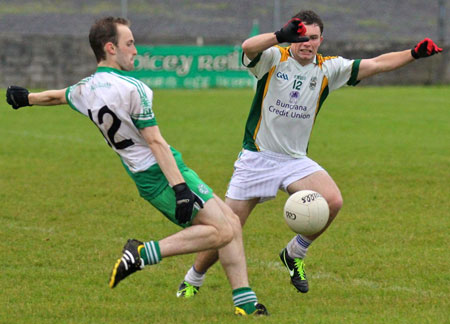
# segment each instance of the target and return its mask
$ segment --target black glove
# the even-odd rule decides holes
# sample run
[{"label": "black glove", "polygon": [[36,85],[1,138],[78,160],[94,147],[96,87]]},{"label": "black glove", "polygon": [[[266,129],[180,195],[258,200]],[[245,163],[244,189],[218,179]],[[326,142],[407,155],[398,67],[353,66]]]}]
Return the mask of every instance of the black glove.
[{"label": "black glove", "polygon": [[279,43],[283,43],[287,42],[292,43],[305,42],[309,41],[309,37],[305,36],[306,32],[306,28],[302,21],[298,18],[293,18],[287,22],[279,31],[275,32],[276,38]]},{"label": "black glove", "polygon": [[17,109],[26,106],[31,106],[29,103],[28,99],[29,91],[25,88],[17,86],[10,86],[7,88],[6,97],[7,103],[13,107],[11,108]]},{"label": "black glove", "polygon": [[437,53],[442,52],[442,48],[439,48],[431,39],[427,38],[426,38],[420,42],[412,49],[411,50],[411,55],[416,59],[427,57],[431,56]]},{"label": "black glove", "polygon": [[203,208],[203,204],[201,200],[191,191],[187,184],[183,182],[176,185],[171,188],[175,191],[176,201],[176,205],[175,216],[179,223],[182,224],[186,223],[191,220],[194,204],[197,203],[200,208]]}]

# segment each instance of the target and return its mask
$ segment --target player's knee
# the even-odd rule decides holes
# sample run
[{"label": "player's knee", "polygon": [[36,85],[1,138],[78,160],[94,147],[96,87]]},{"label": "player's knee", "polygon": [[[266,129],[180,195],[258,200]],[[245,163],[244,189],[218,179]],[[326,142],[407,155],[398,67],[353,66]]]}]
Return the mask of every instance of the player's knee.
[{"label": "player's knee", "polygon": [[242,231],[242,225],[239,216],[232,212],[231,212],[227,214],[228,221],[229,221],[233,229],[234,234],[240,234]]},{"label": "player's knee", "polygon": [[235,235],[236,228],[240,228],[239,221],[239,219],[233,220],[233,218],[231,217],[227,217],[226,220],[216,227],[217,231],[216,240],[216,248],[220,248],[226,245],[232,241]]},{"label": "player's knee", "polygon": [[234,227],[229,221],[226,226],[225,225],[221,233],[222,241],[222,246],[223,246],[229,243],[233,240],[235,231],[234,228]]},{"label": "player's knee", "polygon": [[232,241],[234,236],[233,227],[229,224],[227,224],[217,229],[217,233],[215,245],[216,245],[215,248],[220,248],[226,245]]},{"label": "player's knee", "polygon": [[335,218],[338,213],[342,207],[343,205],[343,199],[341,194],[339,193],[338,193],[334,195],[327,200],[329,206],[330,212],[330,217]]}]

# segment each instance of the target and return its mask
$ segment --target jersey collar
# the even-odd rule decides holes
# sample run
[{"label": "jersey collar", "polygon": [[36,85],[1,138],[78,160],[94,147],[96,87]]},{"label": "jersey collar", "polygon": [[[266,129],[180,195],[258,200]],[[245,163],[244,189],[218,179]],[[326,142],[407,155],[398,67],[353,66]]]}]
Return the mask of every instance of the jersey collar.
[{"label": "jersey collar", "polygon": [[123,75],[127,75],[128,72],[126,71],[120,70],[115,68],[103,66],[98,66],[96,72],[112,72],[117,73]]}]

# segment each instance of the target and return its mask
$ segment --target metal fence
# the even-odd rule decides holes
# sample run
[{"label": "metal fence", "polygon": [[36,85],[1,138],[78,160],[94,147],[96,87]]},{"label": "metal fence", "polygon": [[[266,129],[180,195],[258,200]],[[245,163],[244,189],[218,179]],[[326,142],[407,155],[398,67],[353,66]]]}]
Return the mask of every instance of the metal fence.
[{"label": "metal fence", "polygon": [[310,9],[316,11],[323,19],[325,26],[324,36],[328,40],[338,40],[372,42],[376,43],[386,41],[413,41],[425,37],[430,37],[443,43],[447,43],[450,32],[446,10],[448,0],[376,0],[301,0],[227,0],[114,0],[110,1],[94,0],[9,0],[0,2],[0,33],[32,34],[87,35],[89,27],[96,18],[107,15],[125,15],[132,21],[134,34],[140,39],[146,42],[195,44],[198,37],[203,38],[205,43],[214,44],[225,42],[229,45],[242,41],[248,34],[255,19],[259,22],[261,32],[269,32],[278,29],[284,22],[301,9]]},{"label": "metal fence", "polygon": [[48,87],[63,86],[75,82],[95,68],[95,61],[88,46],[87,37],[91,25],[96,19],[107,15],[126,16],[132,21],[132,28],[137,44],[142,46],[169,45],[234,46],[239,46],[255,27],[260,32],[273,32],[299,10],[308,9],[316,11],[324,22],[324,41],[321,48],[324,55],[340,55],[350,58],[366,58],[388,51],[409,48],[425,37],[433,38],[445,51],[436,58],[428,60],[426,64],[414,64],[405,71],[371,79],[367,84],[417,84],[450,83],[450,74],[448,62],[448,38],[450,33],[446,9],[448,0],[376,0],[302,0],[227,0],[115,0],[111,1],[93,0],[20,0],[0,1],[0,86],[21,81],[31,86]]}]

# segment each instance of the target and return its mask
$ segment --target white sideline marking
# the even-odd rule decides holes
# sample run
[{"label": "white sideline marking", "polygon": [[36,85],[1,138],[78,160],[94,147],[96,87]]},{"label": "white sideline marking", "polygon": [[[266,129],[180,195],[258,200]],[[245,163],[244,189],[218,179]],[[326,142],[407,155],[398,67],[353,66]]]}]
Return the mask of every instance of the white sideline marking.
[{"label": "white sideline marking", "polygon": [[54,227],[49,227],[29,226],[24,226],[16,224],[10,223],[6,223],[5,226],[11,229],[17,229],[25,231],[29,231],[36,232],[36,231],[46,233],[54,233]]},{"label": "white sideline marking", "polygon": [[24,137],[28,137],[46,140],[54,140],[59,141],[79,143],[84,145],[95,146],[102,146],[105,144],[100,141],[93,141],[86,139],[80,139],[79,137],[68,135],[62,135],[46,134],[34,131],[32,132],[25,130],[0,130],[0,133],[8,134],[16,136]]},{"label": "white sideline marking", "polygon": [[[388,291],[396,291],[412,293],[419,293],[422,295],[427,295],[431,297],[448,297],[448,295],[444,293],[438,293],[428,290],[419,290],[414,288],[395,285],[387,287],[383,287],[378,283],[374,281],[359,278],[355,279],[344,280],[340,278],[334,274],[326,272],[321,271],[313,273],[309,273],[307,268],[307,275],[314,279],[330,279],[339,282],[345,283],[355,287],[364,287],[381,290]],[[270,261],[264,261],[251,258],[247,258],[248,266],[253,265],[267,269],[287,271],[284,266],[280,262]]]}]

